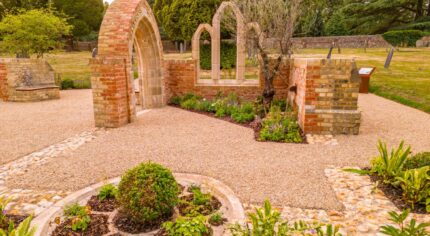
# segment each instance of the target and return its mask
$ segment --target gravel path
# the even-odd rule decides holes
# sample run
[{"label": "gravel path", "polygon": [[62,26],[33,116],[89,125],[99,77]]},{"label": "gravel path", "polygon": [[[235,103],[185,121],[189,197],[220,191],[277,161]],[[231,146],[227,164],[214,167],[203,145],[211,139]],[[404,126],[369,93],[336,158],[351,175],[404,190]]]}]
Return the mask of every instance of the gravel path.
[{"label": "gravel path", "polygon": [[259,203],[269,198],[274,204],[306,208],[332,209],[341,210],[342,206],[337,200],[324,173],[324,169],[332,165],[341,167],[346,166],[366,166],[370,157],[377,155],[376,140],[381,139],[396,145],[403,139],[414,147],[414,151],[430,150],[430,115],[373,95],[361,95],[360,104],[363,114],[363,123],[360,136],[335,136],[340,145],[321,145],[262,143],[253,140],[253,130],[216,119],[170,107],[151,111],[139,117],[136,122],[125,127],[108,131],[101,134],[93,141],[82,146],[74,152],[55,159],[42,166],[31,168],[25,173],[8,180],[7,185],[11,188],[26,188],[65,190],[71,191],[121,174],[126,170],[141,162],[149,160],[163,164],[177,172],[197,173],[213,177],[222,181],[231,187],[242,201],[248,203]]},{"label": "gravel path", "polygon": [[91,90],[76,90],[72,91],[61,91],[61,100],[54,100],[42,102],[30,103],[10,103],[0,102],[0,164],[6,163],[55,143],[56,143],[87,130],[93,129],[94,125]]}]

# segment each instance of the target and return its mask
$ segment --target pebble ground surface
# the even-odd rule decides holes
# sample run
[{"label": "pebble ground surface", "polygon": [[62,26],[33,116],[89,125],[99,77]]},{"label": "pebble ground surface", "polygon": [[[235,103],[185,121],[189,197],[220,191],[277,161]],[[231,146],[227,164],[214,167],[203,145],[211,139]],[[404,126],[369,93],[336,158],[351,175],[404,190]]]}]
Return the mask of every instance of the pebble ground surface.
[{"label": "pebble ground surface", "polygon": [[71,91],[61,91],[61,99],[41,102],[29,103],[7,103],[0,101],[0,164],[4,164],[12,161],[53,144],[60,142],[72,136],[87,130],[91,130],[94,126],[92,99],[91,90],[75,90]]},{"label": "pebble ground surface", "polygon": [[[348,206],[339,197],[328,175],[327,169],[336,167],[353,166],[366,167],[370,159],[377,154],[376,144],[378,140],[383,140],[391,146],[398,145],[402,139],[412,146],[414,152],[430,150],[430,115],[373,95],[360,95],[359,103],[363,114],[360,135],[356,136],[312,137],[312,144],[285,144],[256,142],[253,138],[253,130],[220,120],[170,107],[153,110],[142,115],[135,122],[119,129],[107,130],[93,130],[92,125],[91,90],[68,93],[63,99],[67,99],[67,95],[85,97],[88,101],[82,101],[78,106],[65,108],[61,101],[46,103],[46,109],[50,109],[55,117],[54,109],[47,107],[52,106],[65,110],[69,109],[81,115],[72,114],[68,123],[81,122],[83,127],[74,129],[74,134],[63,138],[64,145],[57,146],[58,151],[51,157],[44,159],[43,163],[33,163],[34,158],[4,156],[18,163],[26,158],[29,163],[21,165],[20,170],[0,181],[0,188],[3,194],[30,191],[48,193],[52,195],[48,202],[53,202],[68,193],[105,179],[121,175],[124,171],[143,161],[153,161],[164,165],[176,172],[195,173],[216,178],[231,187],[244,204],[257,205],[268,199],[275,205],[293,209],[323,210],[328,214],[335,212],[347,212]],[[39,109],[39,114],[32,109],[26,111],[21,104],[7,104],[7,107],[0,107],[1,112],[10,113],[9,108],[21,113],[21,119],[11,120],[0,117],[0,121],[6,120],[10,126],[20,129],[22,123],[30,116],[43,117],[43,110]],[[40,119],[40,123],[45,129],[32,129],[21,140],[27,140],[33,132],[43,132],[50,129],[52,121]],[[11,144],[1,137],[0,150],[7,150]],[[48,142],[32,146],[34,152],[41,152]],[[70,149],[66,138],[74,135],[83,141],[70,141]],[[52,138],[49,144],[54,146],[59,142]],[[12,139],[21,132],[16,131],[15,135],[5,136]],[[43,202],[38,205],[49,205]],[[27,153],[31,153],[29,147]]]}]

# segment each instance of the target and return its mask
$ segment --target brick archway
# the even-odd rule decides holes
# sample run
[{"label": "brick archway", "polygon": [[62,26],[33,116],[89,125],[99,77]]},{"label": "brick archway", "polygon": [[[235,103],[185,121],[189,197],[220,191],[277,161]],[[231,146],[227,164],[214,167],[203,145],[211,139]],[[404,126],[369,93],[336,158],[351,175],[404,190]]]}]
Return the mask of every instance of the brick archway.
[{"label": "brick archway", "polygon": [[122,126],[133,121],[136,116],[136,100],[134,92],[134,77],[132,73],[132,66],[133,46],[135,49],[135,56],[138,62],[138,66],[142,81],[143,102],[145,108],[162,107],[165,103],[163,77],[162,72],[163,64],[162,46],[158,27],[155,18],[149,5],[145,0],[115,0],[110,6],[105,16],[99,33],[98,54],[97,58],[91,60],[94,109],[96,126],[113,128]]}]

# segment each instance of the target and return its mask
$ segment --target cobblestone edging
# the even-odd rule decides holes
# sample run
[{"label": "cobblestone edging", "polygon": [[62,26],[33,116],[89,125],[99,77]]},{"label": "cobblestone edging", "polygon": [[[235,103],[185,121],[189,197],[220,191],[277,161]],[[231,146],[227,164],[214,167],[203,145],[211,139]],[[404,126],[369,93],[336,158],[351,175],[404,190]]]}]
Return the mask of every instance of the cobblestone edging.
[{"label": "cobblestone edging", "polygon": [[[344,211],[330,211],[314,209],[305,209],[290,207],[282,207],[282,217],[289,220],[291,222],[299,220],[303,220],[310,222],[317,220],[326,223],[330,223],[341,226],[342,235],[383,235],[379,233],[381,226],[389,224],[388,216],[388,212],[394,211],[400,212],[392,202],[373,184],[368,176],[362,176],[352,173],[346,172],[339,168],[332,167],[325,169],[325,174],[330,182],[338,200],[344,205]],[[430,214],[411,214],[408,220],[413,217],[420,223],[426,222],[430,222]],[[252,211],[253,206],[246,206],[247,211]]]},{"label": "cobblestone edging", "polygon": [[5,183],[9,177],[19,175],[25,173],[28,167],[36,165],[42,165],[51,159],[58,157],[65,153],[75,150],[84,144],[89,142],[96,138],[98,132],[102,132],[104,130],[93,130],[83,132],[75,136],[69,138],[59,143],[47,147],[39,151],[30,154],[19,159],[1,166],[0,167],[0,196],[4,196],[7,198],[13,198],[6,209],[8,214],[32,214],[37,215],[44,210],[48,208],[69,194],[71,192],[61,191],[41,191],[21,189],[12,189],[7,187]]},{"label": "cobblestone edging", "polygon": [[[213,178],[194,174],[178,173],[174,173],[175,177],[180,184],[185,185],[196,184],[201,186],[202,190],[211,192],[222,204],[223,216],[227,218],[231,222],[236,222],[243,223],[245,220],[245,212],[239,199],[235,195],[233,191],[227,186],[221,182]],[[121,178],[117,177],[85,188],[71,194],[62,200],[56,203],[41,213],[38,217],[33,220],[32,225],[38,227],[35,236],[43,236],[48,235],[55,227],[55,223],[53,223],[56,217],[61,217],[64,206],[75,203],[86,204],[87,199],[99,192],[100,188],[107,184],[118,184]],[[142,234],[145,235],[152,235],[150,234]]]}]

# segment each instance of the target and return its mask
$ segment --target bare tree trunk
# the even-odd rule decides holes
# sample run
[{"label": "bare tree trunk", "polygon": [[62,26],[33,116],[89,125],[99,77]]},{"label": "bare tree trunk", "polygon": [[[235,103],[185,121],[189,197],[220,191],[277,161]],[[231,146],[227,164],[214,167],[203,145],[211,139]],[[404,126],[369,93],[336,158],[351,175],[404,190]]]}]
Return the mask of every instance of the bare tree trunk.
[{"label": "bare tree trunk", "polygon": [[428,5],[427,8],[428,6],[427,11],[427,16],[430,16],[430,0],[428,1]]},{"label": "bare tree trunk", "polygon": [[423,16],[423,6],[424,0],[417,0],[417,7],[415,19],[416,20]]}]

